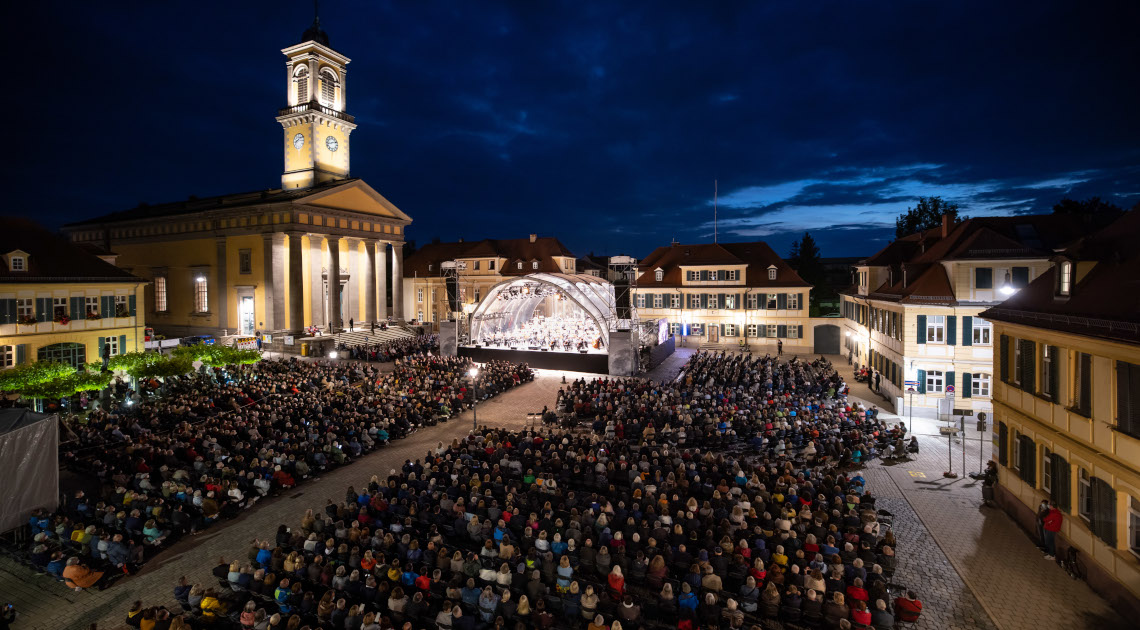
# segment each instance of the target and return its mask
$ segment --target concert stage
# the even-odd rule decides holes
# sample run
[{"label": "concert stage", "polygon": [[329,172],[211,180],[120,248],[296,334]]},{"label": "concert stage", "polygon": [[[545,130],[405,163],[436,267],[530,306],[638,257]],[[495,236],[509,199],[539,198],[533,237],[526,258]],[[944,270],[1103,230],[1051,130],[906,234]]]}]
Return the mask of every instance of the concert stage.
[{"label": "concert stage", "polygon": [[605,353],[592,352],[587,353],[522,349],[511,350],[506,348],[459,346],[457,350],[458,356],[471,358],[477,362],[485,362],[493,360],[501,360],[516,363],[524,362],[533,368],[604,374],[609,373],[609,356]]}]

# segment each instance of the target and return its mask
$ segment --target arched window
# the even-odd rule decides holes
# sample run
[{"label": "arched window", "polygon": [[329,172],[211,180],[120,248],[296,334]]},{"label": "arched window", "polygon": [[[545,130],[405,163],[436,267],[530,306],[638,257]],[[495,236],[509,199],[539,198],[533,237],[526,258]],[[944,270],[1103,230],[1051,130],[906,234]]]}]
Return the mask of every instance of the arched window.
[{"label": "arched window", "polygon": [[337,82],[336,75],[327,69],[322,71],[320,76],[321,80],[321,100],[323,105],[336,108],[336,93],[335,93]]},{"label": "arched window", "polygon": [[308,69],[302,66],[295,72],[294,79],[296,86],[296,104],[303,104],[309,102],[308,89]]},{"label": "arched window", "polygon": [[45,346],[38,349],[38,360],[45,362],[49,361],[63,363],[78,368],[84,365],[86,358],[85,345],[77,343],[59,343]]}]

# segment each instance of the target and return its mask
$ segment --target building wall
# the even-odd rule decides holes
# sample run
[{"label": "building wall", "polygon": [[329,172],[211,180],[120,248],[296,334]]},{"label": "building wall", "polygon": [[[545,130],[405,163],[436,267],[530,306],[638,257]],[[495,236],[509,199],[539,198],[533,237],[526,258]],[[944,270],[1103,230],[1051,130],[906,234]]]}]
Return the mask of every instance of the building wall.
[{"label": "building wall", "polygon": [[[1032,514],[1041,500],[1049,498],[1054,487],[1064,488],[1064,483],[1051,477],[1052,456],[1064,458],[1069,477],[1061,536],[1064,543],[1081,550],[1085,564],[1095,563],[1095,569],[1109,579],[1090,585],[1121,609],[1140,613],[1140,550],[1131,546],[1140,523],[1130,508],[1140,509],[1140,439],[1117,429],[1116,361],[1140,364],[1140,347],[995,321],[995,334],[1008,336],[1012,344],[1021,339],[1030,340],[1036,345],[1035,387],[1032,393],[1011,382],[996,385],[994,434],[996,458],[999,462],[999,480],[1011,502],[1003,505],[1014,516]],[[1110,485],[1116,504],[1109,512],[1114,516],[1115,545],[1097,535],[1091,520],[1080,515],[1081,471]],[[1056,401],[1042,391],[1042,346],[1056,346],[1059,350]],[[1078,352],[1091,355],[1089,416],[1074,411],[1080,385],[1077,375]],[[1016,435],[1023,435],[1033,441],[1032,461],[1015,462]],[[1033,467],[1032,478],[1027,480],[1022,468]],[[1001,453],[1002,433],[1006,433],[1006,452]],[[1000,356],[994,371],[1000,373]]]},{"label": "building wall", "polygon": [[[24,363],[36,362],[40,348],[59,343],[77,343],[85,346],[86,362],[99,360],[102,349],[98,344],[99,337],[125,337],[125,345],[119,349],[119,353],[143,350],[145,315],[141,307],[144,291],[141,283],[68,283],[0,284],[0,300],[67,297],[70,311],[71,297],[105,296],[120,295],[129,297],[134,296],[136,307],[134,316],[119,317],[109,316],[100,309],[102,317],[96,320],[87,320],[83,312],[66,324],[49,321],[29,325],[14,323],[0,324],[0,346],[22,347],[18,352]],[[12,357],[18,356],[15,350]]]},{"label": "building wall", "polygon": [[[119,266],[148,281],[145,303],[151,326],[170,335],[208,331],[220,327],[220,318],[216,308],[219,283],[216,240],[212,238],[189,238],[184,240],[173,240],[160,243],[123,243],[115,245]],[[211,311],[203,314],[194,312],[194,279],[201,273],[208,279],[208,293]],[[155,309],[154,278],[160,275],[166,276],[167,310],[159,313]]]}]

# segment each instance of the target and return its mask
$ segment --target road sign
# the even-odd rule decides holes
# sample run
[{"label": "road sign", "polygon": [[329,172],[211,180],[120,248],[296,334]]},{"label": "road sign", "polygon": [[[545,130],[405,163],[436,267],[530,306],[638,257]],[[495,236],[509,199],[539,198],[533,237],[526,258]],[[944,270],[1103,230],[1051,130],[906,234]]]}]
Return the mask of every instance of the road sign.
[{"label": "road sign", "polygon": [[904,380],[904,385],[908,387],[917,387],[918,383],[917,380],[906,380],[905,382]]},{"label": "road sign", "polygon": [[946,392],[949,393],[953,393],[955,390],[955,386],[949,384],[946,388]]}]

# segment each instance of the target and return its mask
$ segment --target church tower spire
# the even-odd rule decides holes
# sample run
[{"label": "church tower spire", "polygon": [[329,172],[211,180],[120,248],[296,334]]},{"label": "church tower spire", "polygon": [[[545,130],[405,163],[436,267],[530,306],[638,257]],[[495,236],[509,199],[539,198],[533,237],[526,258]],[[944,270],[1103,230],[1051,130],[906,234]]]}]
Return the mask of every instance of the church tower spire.
[{"label": "church tower spire", "polygon": [[355,126],[354,117],[346,113],[346,66],[351,60],[331,48],[328,35],[320,26],[318,2],[314,0],[314,22],[303,34],[301,43],[285,48],[287,106],[278,111],[277,121],[282,124],[284,135],[284,170],[281,186],[286,189],[311,187],[319,183],[349,177],[349,137]]}]

